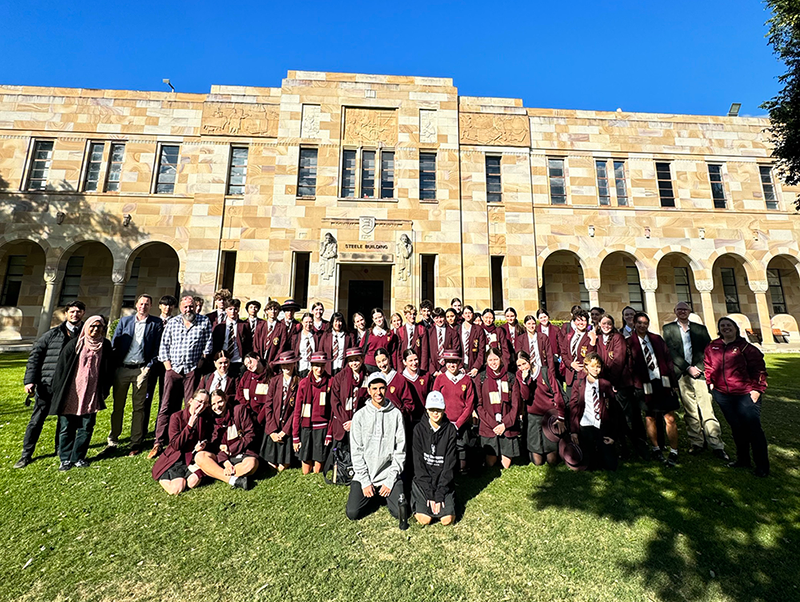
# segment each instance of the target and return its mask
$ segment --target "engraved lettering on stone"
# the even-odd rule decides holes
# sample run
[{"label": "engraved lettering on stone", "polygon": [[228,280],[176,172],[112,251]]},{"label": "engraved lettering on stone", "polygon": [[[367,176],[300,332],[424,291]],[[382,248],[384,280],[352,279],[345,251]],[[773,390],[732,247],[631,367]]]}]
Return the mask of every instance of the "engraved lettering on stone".
[{"label": "engraved lettering on stone", "polygon": [[398,281],[407,281],[410,275],[411,257],[413,253],[413,246],[410,239],[405,233],[400,236],[400,240],[397,244],[397,251]]},{"label": "engraved lettering on stone", "polygon": [[527,118],[520,115],[508,115],[465,113],[460,115],[461,142],[468,144],[523,146],[529,146],[529,135]]},{"label": "engraved lettering on stone", "polygon": [[324,280],[330,280],[334,274],[336,262],[338,255],[338,245],[337,241],[329,231],[325,236],[320,245],[320,274]]},{"label": "engraved lettering on stone", "polygon": [[437,143],[437,132],[435,118],[436,114],[436,110],[420,109],[420,143]]},{"label": "engraved lettering on stone", "polygon": [[378,145],[395,146],[397,142],[397,120],[396,111],[384,109],[347,108],[345,114],[345,128],[344,139],[346,143],[364,145]]},{"label": "engraved lettering on stone", "polygon": [[304,104],[302,108],[301,137],[304,138],[319,138],[320,122],[320,106]]}]

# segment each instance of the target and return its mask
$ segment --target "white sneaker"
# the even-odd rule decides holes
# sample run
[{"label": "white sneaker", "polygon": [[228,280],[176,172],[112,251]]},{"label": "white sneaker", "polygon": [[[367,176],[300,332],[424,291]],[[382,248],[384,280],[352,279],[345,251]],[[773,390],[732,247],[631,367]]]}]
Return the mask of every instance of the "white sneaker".
[{"label": "white sneaker", "polygon": [[118,441],[114,440],[109,437],[107,440],[107,447],[115,448],[119,445]]}]

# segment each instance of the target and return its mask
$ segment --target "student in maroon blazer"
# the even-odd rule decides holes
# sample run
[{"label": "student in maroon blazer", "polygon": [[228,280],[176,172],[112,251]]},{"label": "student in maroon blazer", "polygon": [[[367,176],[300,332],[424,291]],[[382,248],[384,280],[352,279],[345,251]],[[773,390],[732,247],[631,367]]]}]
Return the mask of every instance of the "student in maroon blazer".
[{"label": "student in maroon blazer", "polygon": [[284,322],[287,334],[287,341],[285,350],[291,349],[293,344],[294,339],[300,332],[302,328],[299,322],[295,320],[295,314],[301,310],[300,306],[294,299],[289,298],[282,304],[280,309],[283,313],[282,321]]},{"label": "student in maroon blazer", "polygon": [[[444,351],[448,349],[455,350],[461,353],[461,347],[457,330],[449,326],[446,322],[446,313],[442,308],[438,307],[433,310],[432,315],[434,325],[429,330],[428,343],[429,341],[429,362],[426,368],[432,379],[434,379],[446,370],[443,355]],[[454,317],[456,312],[450,310]]]},{"label": "student in maroon blazer", "polygon": [[415,424],[421,420],[425,415],[425,401],[432,385],[432,380],[426,372],[420,369],[420,363],[419,356],[414,349],[406,349],[403,353],[402,365],[404,366],[402,375],[406,380],[409,386],[413,401],[413,408],[411,412],[411,423]]},{"label": "student in maroon blazer", "polygon": [[445,412],[447,417],[456,427],[458,434],[456,444],[462,473],[467,471],[468,449],[474,447],[475,442],[471,427],[472,423],[472,416],[477,404],[477,394],[472,378],[461,370],[462,362],[461,356],[456,350],[445,350],[444,355],[446,371],[438,376],[434,381],[433,390],[441,392],[445,400],[446,408]]},{"label": "student in maroon blazer", "polygon": [[[214,326],[212,332],[212,338],[213,352],[215,353],[221,350],[229,351],[231,355],[231,365],[229,369],[233,377],[238,377],[242,369],[244,356],[248,353],[247,349],[252,349],[253,345],[249,338],[249,321],[239,320],[240,303],[239,299],[232,299],[226,302],[225,312],[226,318]],[[232,326],[235,333],[235,343],[233,347],[228,344],[227,337]]]},{"label": "student in maroon blazer", "polygon": [[313,318],[313,322],[312,327],[315,335],[320,336],[329,329],[329,321],[323,318],[324,312],[325,310],[322,302],[317,301],[312,304],[311,311]]},{"label": "student in maroon blazer", "polygon": [[328,360],[324,353],[316,352],[311,357],[311,372],[299,383],[293,422],[293,448],[300,458],[303,474],[315,473],[321,472],[327,454],[330,441],[329,424],[331,416],[330,377],[324,370]]},{"label": "student in maroon blazer", "polygon": [[229,406],[227,397],[221,389],[211,392],[211,433],[205,448],[196,454],[195,461],[207,476],[227,483],[231,486],[247,490],[253,486],[249,477],[257,471],[259,463],[257,455],[252,449],[256,435],[252,417],[248,409],[242,406]]},{"label": "student in maroon blazer", "polygon": [[270,379],[266,401],[262,407],[257,421],[264,426],[264,435],[260,448],[260,456],[280,473],[291,464],[293,451],[291,434],[293,426],[293,418],[298,388],[300,380],[296,373],[297,358],[290,350],[280,354],[272,365],[277,374]]},{"label": "student in maroon blazer", "polygon": [[490,467],[495,465],[500,455],[502,468],[509,468],[514,457],[520,456],[519,427],[518,419],[519,413],[519,396],[513,396],[514,374],[508,371],[502,361],[502,352],[493,346],[487,353],[486,370],[480,374],[477,412],[479,419],[479,434],[486,457],[486,464]]},{"label": "student in maroon blazer", "polygon": [[356,346],[363,347],[364,339],[368,337],[368,331],[365,318],[363,314],[359,312],[355,312],[352,316],[351,320],[352,328],[351,332],[355,347]]},{"label": "student in maroon blazer", "polygon": [[457,335],[461,343],[462,360],[464,363],[463,367],[468,376],[474,378],[483,368],[485,363],[486,339],[483,327],[473,324],[474,314],[472,307],[468,305],[463,308],[462,315],[464,319],[461,325],[457,327]]},{"label": "student in maroon blazer", "polygon": [[232,297],[231,292],[227,289],[220,289],[215,292],[213,300],[214,306],[214,310],[205,316],[211,321],[212,328],[225,319],[225,308],[226,304]]},{"label": "student in maroon blazer", "polygon": [[[515,352],[516,338],[520,335],[524,334],[525,328],[520,324],[516,310],[512,307],[507,307],[504,313],[506,321],[500,328],[504,331],[509,351],[509,357],[513,360],[513,356]],[[510,360],[509,370],[516,371],[516,365]]]},{"label": "student in maroon blazer", "polygon": [[577,309],[573,315],[574,330],[570,329],[570,334],[562,338],[561,358],[562,357],[561,369],[566,385],[566,399],[571,399],[571,388],[575,380],[585,378],[585,372],[583,368],[583,360],[588,353],[595,351],[587,329],[589,317],[588,312],[582,309]]},{"label": "student in maroon blazer", "polygon": [[249,300],[245,305],[246,317],[244,321],[246,322],[245,327],[247,341],[250,343],[250,348],[247,349],[245,353],[248,353],[255,350],[256,338],[258,332],[259,334],[264,321],[264,320],[258,317],[258,314],[261,309],[261,303],[256,300]]},{"label": "student in maroon blazer", "polygon": [[485,349],[487,353],[492,348],[498,348],[501,352],[501,356],[504,366],[508,366],[511,359],[511,351],[506,336],[506,332],[503,328],[495,326],[495,315],[493,309],[485,308],[481,316],[481,323],[480,325],[483,329],[485,340]]},{"label": "student in maroon blazer", "polygon": [[152,471],[153,478],[157,480],[168,494],[177,495],[185,490],[187,486],[194,489],[200,483],[204,474],[194,462],[194,455],[205,448],[210,432],[212,419],[208,414],[210,397],[208,391],[199,388],[184,409],[172,415],[169,424],[169,443],[154,465]]},{"label": "student in maroon blazer", "polygon": [[347,330],[344,315],[340,312],[336,312],[332,314],[328,329],[317,339],[319,350],[327,355],[329,361],[326,367],[326,371],[329,375],[334,376],[341,370],[346,367],[345,353],[348,348],[354,346],[353,337]]},{"label": "student in maroon blazer", "polygon": [[268,367],[277,358],[280,353],[286,350],[290,345],[290,339],[287,327],[286,322],[277,318],[281,307],[274,299],[268,302],[264,312],[266,316],[266,320],[260,320],[258,324],[253,343],[254,350],[262,357]]},{"label": "student in maroon blazer", "polygon": [[408,349],[413,349],[418,357],[420,366],[427,370],[429,363],[428,352],[429,354],[428,330],[424,325],[416,323],[417,310],[413,305],[408,304],[404,308],[404,322],[397,332],[398,340],[395,367],[400,371],[403,366],[403,353]]},{"label": "student in maroon blazer", "polygon": [[379,308],[375,308],[372,312],[372,325],[367,336],[363,337],[361,346],[365,356],[365,362],[368,374],[379,370],[374,354],[380,349],[385,349],[389,354],[390,361],[394,359],[394,354],[397,347],[397,338],[392,332],[386,320],[383,310]]},{"label": "student in maroon blazer", "polygon": [[518,400],[517,404],[525,419],[525,441],[530,460],[534,465],[541,466],[546,462],[554,467],[558,462],[558,445],[544,436],[542,426],[545,414],[551,410],[555,410],[560,420],[560,424],[564,425],[564,401],[558,383],[555,388],[551,385],[553,369],[552,358],[548,360],[551,366],[538,366],[535,358],[531,358],[526,351],[518,351],[515,355],[517,367],[512,394]]},{"label": "student in maroon blazer", "polygon": [[[570,311],[570,320],[562,324],[560,328],[562,336],[562,340],[565,337],[569,338],[573,333],[575,329],[574,326],[574,316],[576,312],[583,311],[582,305],[573,305]],[[587,314],[588,317],[588,311]]]},{"label": "student in maroon blazer", "polygon": [[[562,331],[556,326],[551,324],[549,313],[543,308],[539,308],[535,314],[536,319],[538,323],[536,327],[536,331],[548,337],[548,339],[552,352],[555,357],[557,364],[557,372],[560,379],[564,379],[560,369],[561,359]],[[525,321],[527,325],[527,318]]]},{"label": "student in maroon blazer", "polygon": [[384,374],[387,384],[385,398],[393,403],[402,413],[407,425],[410,423],[414,410],[414,401],[410,386],[407,381],[398,371],[394,369],[391,363],[391,355],[388,350],[381,348],[375,352],[375,360],[377,364],[378,370]]},{"label": "student in maroon blazer", "polygon": [[611,384],[600,376],[603,369],[603,362],[599,355],[593,352],[586,355],[584,366],[587,376],[576,382],[572,390],[572,397],[567,410],[572,441],[580,446],[584,456],[584,461],[590,469],[599,469],[616,470],[618,462],[614,445],[614,427],[611,414],[613,406],[614,394]]},{"label": "student in maroon blazer", "polygon": [[[264,364],[262,359],[254,351],[244,357],[246,370],[240,378],[237,386],[236,399],[237,403],[249,408],[255,418],[261,414],[262,406],[266,403],[269,383],[271,372]],[[260,435],[264,426],[257,420],[256,427]]]},{"label": "student in maroon blazer", "polygon": [[229,354],[225,351],[221,350],[214,355],[214,361],[215,371],[206,375],[201,378],[198,387],[212,392],[218,389],[222,389],[228,397],[228,401],[231,406],[236,405],[237,381],[234,377],[229,374],[230,360]]},{"label": "student in maroon blazer", "polygon": [[349,449],[349,433],[351,423],[354,413],[364,405],[369,399],[365,385],[366,372],[363,361],[363,353],[360,347],[354,346],[347,349],[345,353],[347,364],[331,381],[332,412],[331,423],[331,432],[335,447]]},{"label": "student in maroon blazer", "polygon": [[298,358],[298,374],[301,379],[307,376],[311,368],[310,358],[313,353],[320,351],[319,338],[315,334],[313,328],[313,317],[308,311],[302,315],[300,324],[302,329],[298,335],[293,341],[293,346],[291,349]]}]

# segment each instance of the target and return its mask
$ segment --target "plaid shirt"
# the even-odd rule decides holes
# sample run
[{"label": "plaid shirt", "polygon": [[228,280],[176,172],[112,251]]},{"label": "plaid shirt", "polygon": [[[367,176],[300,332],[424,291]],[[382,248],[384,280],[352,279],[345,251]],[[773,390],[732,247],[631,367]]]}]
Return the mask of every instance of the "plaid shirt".
[{"label": "plaid shirt", "polygon": [[187,329],[184,324],[182,315],[178,315],[168,320],[162,336],[158,359],[162,362],[170,361],[174,371],[184,374],[195,369],[201,357],[210,355],[212,351],[212,328],[210,320],[206,316],[197,314],[191,326]]}]

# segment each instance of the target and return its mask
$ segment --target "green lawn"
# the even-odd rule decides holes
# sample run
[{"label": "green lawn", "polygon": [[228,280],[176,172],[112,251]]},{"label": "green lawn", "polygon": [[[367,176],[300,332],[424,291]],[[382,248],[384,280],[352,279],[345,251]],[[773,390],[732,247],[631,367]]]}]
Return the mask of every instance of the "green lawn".
[{"label": "green lawn", "polygon": [[[798,572],[800,553],[800,395],[791,378],[800,372],[800,356],[776,355],[768,357],[770,383],[762,417],[770,445],[772,477],[760,480],[745,471],[727,470],[708,454],[690,458],[681,424],[681,464],[676,470],[638,463],[623,467],[614,475],[523,465],[459,480],[456,492],[464,514],[454,527],[431,526],[400,531],[385,509],[354,524],[344,517],[347,488],[326,486],[319,475],[303,477],[297,469],[260,481],[252,491],[232,490],[219,482],[171,499],[150,476],[151,460],[121,456],[93,463],[90,468],[59,473],[52,450],[55,420],[48,419],[34,463],[23,470],[13,470],[29,414],[21,385],[25,356],[0,355],[0,490],[2,494],[1,540],[7,549],[0,557],[0,599],[40,601],[247,600],[447,600],[592,600],[800,600]],[[102,450],[111,412],[99,415],[90,457]],[[727,425],[722,422],[728,445],[732,448]]]}]

